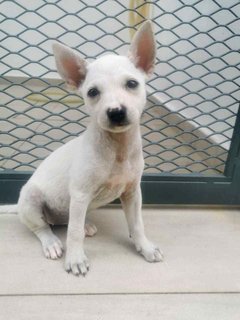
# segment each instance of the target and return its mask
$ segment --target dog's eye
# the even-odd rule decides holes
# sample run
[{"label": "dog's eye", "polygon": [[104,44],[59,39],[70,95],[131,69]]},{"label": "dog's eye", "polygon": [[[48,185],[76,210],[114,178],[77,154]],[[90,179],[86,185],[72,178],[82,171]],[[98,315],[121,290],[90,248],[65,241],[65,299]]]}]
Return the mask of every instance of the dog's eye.
[{"label": "dog's eye", "polygon": [[126,83],[126,87],[132,89],[133,89],[137,87],[139,83],[135,80],[128,80]]},{"label": "dog's eye", "polygon": [[95,87],[94,87],[90,89],[89,90],[87,93],[88,96],[92,98],[93,98],[99,95],[100,93],[100,91]]}]

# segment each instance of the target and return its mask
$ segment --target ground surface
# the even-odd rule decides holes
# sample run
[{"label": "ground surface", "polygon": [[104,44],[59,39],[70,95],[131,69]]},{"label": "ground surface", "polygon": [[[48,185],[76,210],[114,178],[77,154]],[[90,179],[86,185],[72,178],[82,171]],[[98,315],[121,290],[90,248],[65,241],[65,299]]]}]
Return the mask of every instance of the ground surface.
[{"label": "ground surface", "polygon": [[[102,209],[91,213],[91,220],[98,226],[98,232],[95,237],[86,239],[86,252],[91,262],[91,270],[87,276],[78,278],[68,274],[63,269],[63,258],[57,261],[51,261],[44,258],[38,240],[20,223],[16,215],[0,215],[0,319],[16,320],[37,319],[98,319],[149,319],[180,320],[197,319],[240,320],[240,210],[164,208],[143,209],[147,235],[160,246],[165,256],[165,262],[152,264],[146,262],[136,253],[127,233],[127,228],[121,209]],[[65,244],[66,234],[66,227],[56,227],[55,232]]]}]

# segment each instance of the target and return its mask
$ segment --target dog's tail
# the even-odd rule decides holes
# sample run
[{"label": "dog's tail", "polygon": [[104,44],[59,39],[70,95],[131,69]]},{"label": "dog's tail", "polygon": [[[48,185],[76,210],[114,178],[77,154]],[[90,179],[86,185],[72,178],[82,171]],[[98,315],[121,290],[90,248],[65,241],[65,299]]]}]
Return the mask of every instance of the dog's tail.
[{"label": "dog's tail", "polygon": [[17,214],[17,204],[13,205],[1,205],[0,208],[0,214]]}]

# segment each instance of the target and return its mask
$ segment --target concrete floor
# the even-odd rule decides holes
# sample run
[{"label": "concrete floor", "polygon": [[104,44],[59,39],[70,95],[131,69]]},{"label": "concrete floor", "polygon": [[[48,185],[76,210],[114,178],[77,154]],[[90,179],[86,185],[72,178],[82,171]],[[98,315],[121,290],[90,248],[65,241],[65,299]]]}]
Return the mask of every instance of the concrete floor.
[{"label": "concrete floor", "polygon": [[[91,220],[98,226],[98,232],[95,237],[86,239],[85,248],[91,264],[91,270],[87,276],[78,278],[66,273],[63,269],[63,258],[57,261],[51,261],[44,258],[38,240],[20,223],[15,215],[0,215],[0,319],[18,320],[25,319],[98,319],[155,319],[174,320],[203,319],[230,320],[239,319],[240,309],[240,210],[176,208],[164,208],[144,209],[143,211],[147,235],[164,250],[165,262],[150,264],[146,262],[136,253],[127,233],[127,227],[121,210],[108,208],[91,212]],[[66,227],[55,227],[55,232],[65,243]]]}]

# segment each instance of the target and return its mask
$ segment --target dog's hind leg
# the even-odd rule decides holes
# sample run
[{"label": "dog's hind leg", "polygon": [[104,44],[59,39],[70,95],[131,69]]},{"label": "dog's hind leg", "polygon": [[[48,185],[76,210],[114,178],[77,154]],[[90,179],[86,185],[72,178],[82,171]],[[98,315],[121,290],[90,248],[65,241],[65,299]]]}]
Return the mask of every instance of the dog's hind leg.
[{"label": "dog's hind leg", "polygon": [[18,204],[18,212],[21,222],[27,226],[39,239],[41,242],[44,254],[47,258],[52,259],[56,259],[62,256],[63,251],[63,247],[61,241],[54,234],[51,228],[47,222],[44,216],[43,209],[43,199],[41,191],[37,187],[33,185],[27,185],[22,188]]},{"label": "dog's hind leg", "polygon": [[97,229],[95,225],[89,221],[87,220],[85,223],[84,229],[85,231],[85,236],[90,237],[94,236],[97,232]]}]

